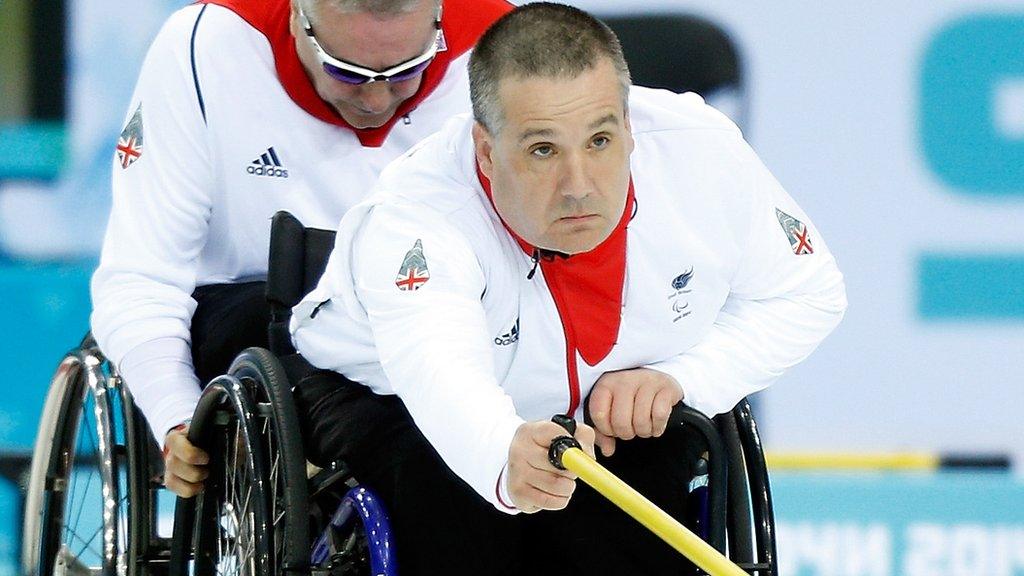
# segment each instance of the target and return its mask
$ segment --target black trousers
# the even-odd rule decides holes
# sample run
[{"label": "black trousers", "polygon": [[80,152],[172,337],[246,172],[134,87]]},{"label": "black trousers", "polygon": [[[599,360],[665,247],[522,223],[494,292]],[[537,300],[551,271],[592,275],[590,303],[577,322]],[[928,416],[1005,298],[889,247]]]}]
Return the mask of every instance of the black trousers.
[{"label": "black trousers", "polygon": [[[402,402],[395,396],[378,396],[365,387],[327,370],[305,376],[295,391],[308,459],[319,466],[343,458],[359,481],[377,493],[387,507],[392,525],[400,570],[403,575],[588,575],[676,575],[697,573],[691,563],[580,481],[567,509],[511,516],[497,511],[450,470],[413,423]],[[614,456],[599,461],[671,514],[682,520],[686,511],[687,490],[693,464],[705,448],[695,434],[680,428],[657,438],[618,442]]]},{"label": "black trousers", "polygon": [[204,385],[214,378],[225,373],[236,355],[248,347],[256,346],[268,348],[268,327],[270,320],[270,308],[265,296],[265,282],[248,282],[250,283],[209,285],[197,288],[192,295],[198,304],[191,323],[192,354],[196,375]]}]

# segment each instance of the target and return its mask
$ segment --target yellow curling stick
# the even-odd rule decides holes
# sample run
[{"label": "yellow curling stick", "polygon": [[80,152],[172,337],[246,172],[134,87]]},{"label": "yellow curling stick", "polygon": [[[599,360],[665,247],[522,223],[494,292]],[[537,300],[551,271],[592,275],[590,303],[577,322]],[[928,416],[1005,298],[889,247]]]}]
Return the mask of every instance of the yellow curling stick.
[{"label": "yellow curling stick", "polygon": [[[599,464],[581,449],[577,441],[569,435],[553,439],[549,453],[549,459],[556,467],[574,472],[581,479],[711,576],[748,576],[750,575],[649,500]],[[575,422],[560,415],[553,418],[554,422],[574,433]]]}]

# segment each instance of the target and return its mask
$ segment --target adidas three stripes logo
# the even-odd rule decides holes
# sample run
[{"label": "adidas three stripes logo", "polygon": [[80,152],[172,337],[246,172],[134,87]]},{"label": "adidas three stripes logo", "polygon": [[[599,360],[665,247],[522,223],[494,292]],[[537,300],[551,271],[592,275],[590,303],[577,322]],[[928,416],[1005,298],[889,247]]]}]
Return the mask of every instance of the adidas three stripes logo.
[{"label": "adidas three stripes logo", "polygon": [[281,162],[272,146],[250,163],[246,170],[248,174],[259,176],[263,176],[284,178],[288,178],[288,171],[282,167]]}]

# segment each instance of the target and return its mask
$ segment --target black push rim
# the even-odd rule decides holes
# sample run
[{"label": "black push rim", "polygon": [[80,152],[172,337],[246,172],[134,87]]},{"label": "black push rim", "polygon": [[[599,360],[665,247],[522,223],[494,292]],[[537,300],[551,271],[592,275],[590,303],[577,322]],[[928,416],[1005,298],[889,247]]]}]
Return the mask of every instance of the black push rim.
[{"label": "black push rim", "polygon": [[[172,550],[171,574],[200,574],[268,576],[272,574],[270,559],[270,522],[265,470],[265,460],[255,424],[253,403],[239,380],[226,374],[213,380],[204,391],[189,430],[189,441],[211,454],[211,473],[203,493],[192,499],[178,499],[175,524],[175,541]],[[193,544],[195,552],[190,570],[188,548],[184,543]]]}]

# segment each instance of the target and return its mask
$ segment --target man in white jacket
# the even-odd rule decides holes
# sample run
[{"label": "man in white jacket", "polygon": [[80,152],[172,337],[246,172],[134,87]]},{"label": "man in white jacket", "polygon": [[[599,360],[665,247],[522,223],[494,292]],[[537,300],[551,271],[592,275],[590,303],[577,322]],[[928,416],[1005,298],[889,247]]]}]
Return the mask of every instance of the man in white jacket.
[{"label": "man in white jacket", "polygon": [[[310,458],[321,463],[343,456],[363,482],[379,493],[393,515],[400,562],[414,573],[509,573],[670,574],[683,569],[676,554],[546,461],[549,443],[564,432],[549,419],[562,412],[581,421],[576,435],[586,449],[599,448],[608,465],[676,515],[685,512],[683,486],[700,447],[685,434],[663,434],[671,407],[680,400],[709,415],[725,412],[806,357],[839,322],[847,305],[842,277],[818,230],[760,162],[731,122],[693,96],[633,87],[617,41],[608,28],[576,8],[542,3],[520,7],[488,29],[470,60],[470,81],[474,118],[458,118],[385,169],[372,197],[348,213],[340,225],[336,247],[319,286],[293,311],[292,328],[296,348],[320,371],[301,382],[296,391]],[[441,517],[459,518],[441,531],[430,528]],[[593,428],[581,422],[588,401]]]},{"label": "man in white jacket", "polygon": [[264,294],[271,217],[277,210],[289,210],[309,226],[332,228],[348,208],[363,199],[385,165],[441,126],[451,115],[468,110],[467,62],[470,48],[490,23],[512,7],[502,0],[280,0],[204,0],[184,7],[169,18],[147,54],[113,159],[113,206],[99,267],[92,281],[92,331],[103,352],[119,369],[165,452],[167,486],[182,496],[200,490],[207,456],[187,443],[184,422],[193,414],[203,383],[226,371],[233,357],[247,346],[267,346],[268,307]]}]

